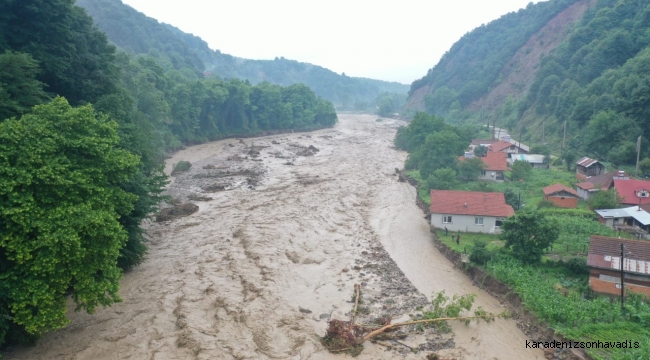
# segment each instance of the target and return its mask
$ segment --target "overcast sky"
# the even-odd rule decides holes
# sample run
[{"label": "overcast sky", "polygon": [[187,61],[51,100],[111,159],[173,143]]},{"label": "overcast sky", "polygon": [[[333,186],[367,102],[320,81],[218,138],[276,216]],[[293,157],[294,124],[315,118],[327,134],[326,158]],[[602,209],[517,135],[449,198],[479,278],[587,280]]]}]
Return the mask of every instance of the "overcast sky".
[{"label": "overcast sky", "polygon": [[210,47],[231,55],[252,59],[270,59],[281,57],[319,65],[339,73],[344,72],[348,75],[400,82],[408,84],[424,75],[462,35],[509,12],[525,7],[531,0],[404,0],[396,1],[338,0],[181,0],[122,0],[127,4],[151,17],[203,38]]}]

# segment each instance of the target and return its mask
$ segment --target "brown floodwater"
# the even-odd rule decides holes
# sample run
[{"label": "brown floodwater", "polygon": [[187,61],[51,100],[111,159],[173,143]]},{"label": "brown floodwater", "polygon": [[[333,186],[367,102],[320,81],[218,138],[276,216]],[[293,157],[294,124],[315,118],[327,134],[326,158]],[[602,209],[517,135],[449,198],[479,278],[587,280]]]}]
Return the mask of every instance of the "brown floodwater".
[{"label": "brown floodwater", "polygon": [[[394,168],[402,168],[407,154],[393,149],[392,142],[399,120],[375,121],[377,116],[340,114],[338,124],[333,129],[239,140],[231,139],[190,147],[179,152],[167,161],[167,173],[180,159],[192,162],[192,170],[173,179],[167,193],[182,200],[192,195],[213,198],[195,202],[200,208],[195,214],[168,222],[146,224],[149,240],[148,260],[123,276],[120,294],[124,301],[90,315],[73,311],[73,304],[69,304],[70,326],[48,334],[33,347],[14,349],[7,359],[341,359],[346,356],[329,354],[319,342],[329,318],[348,319],[353,284],[363,282],[368,297],[373,299],[372,312],[404,309],[433,292],[445,290],[448,295],[478,293],[477,304],[496,314],[504,310],[498,301],[478,288],[435,249],[424,215],[415,204],[415,190],[406,183],[398,183]],[[492,324],[453,324],[453,347],[438,351],[439,355],[460,359],[543,359],[543,352],[525,348],[525,337],[513,320],[498,320]],[[406,352],[368,343],[359,359],[423,359],[428,352]],[[356,264],[368,264],[387,253],[383,268],[372,273],[352,270]],[[404,340],[404,346],[415,347],[430,340],[426,335],[413,335]],[[402,307],[387,307],[386,295],[400,299]],[[387,278],[406,285],[388,291]],[[223,191],[204,193],[211,180]],[[312,157],[304,155],[309,144],[318,149]]]}]

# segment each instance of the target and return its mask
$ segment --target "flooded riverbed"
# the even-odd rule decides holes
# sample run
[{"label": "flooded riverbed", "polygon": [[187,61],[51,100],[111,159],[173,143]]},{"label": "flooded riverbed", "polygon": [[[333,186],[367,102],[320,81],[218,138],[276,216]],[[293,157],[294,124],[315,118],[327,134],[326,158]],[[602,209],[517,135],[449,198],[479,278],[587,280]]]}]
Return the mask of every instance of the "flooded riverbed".
[{"label": "flooded riverbed", "polygon": [[[415,189],[397,181],[394,168],[401,168],[407,155],[391,148],[398,121],[375,122],[376,116],[341,114],[337,127],[312,133],[288,134],[252,139],[232,139],[191,147],[175,154],[167,163],[168,174],[173,164],[183,159],[192,163],[191,171],[174,177],[168,193],[184,202],[193,199],[200,211],[188,217],[147,225],[150,240],[148,261],[124,276],[120,294],[125,301],[91,315],[70,311],[71,325],[46,336],[35,347],[15,350],[8,359],[341,359],[346,356],[329,354],[317,339],[324,334],[328,318],[348,319],[354,282],[362,284],[367,315],[389,314],[395,318],[407,319],[435,291],[446,290],[448,295],[478,293],[477,303],[495,314],[502,310],[499,302],[477,288],[434,248],[424,215],[415,205]],[[489,324],[453,325],[454,334],[409,336],[401,345],[391,347],[368,343],[359,359],[424,358],[434,347],[444,357],[462,359],[543,359],[543,353],[525,349],[525,336],[510,319]]]}]

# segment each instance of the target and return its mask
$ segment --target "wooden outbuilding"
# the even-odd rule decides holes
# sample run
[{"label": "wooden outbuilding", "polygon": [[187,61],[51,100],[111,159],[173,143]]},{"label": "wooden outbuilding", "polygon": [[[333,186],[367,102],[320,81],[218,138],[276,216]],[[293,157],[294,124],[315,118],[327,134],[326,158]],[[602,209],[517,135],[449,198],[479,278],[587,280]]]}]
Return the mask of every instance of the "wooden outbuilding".
[{"label": "wooden outbuilding", "polygon": [[585,181],[589,177],[601,175],[605,173],[605,166],[597,160],[586,157],[584,157],[577,161],[576,166],[576,175],[577,179]]},{"label": "wooden outbuilding", "polygon": [[544,195],[544,199],[552,202],[559,207],[566,208],[576,208],[580,197],[576,191],[560,183],[557,183],[550,186],[543,188]]}]

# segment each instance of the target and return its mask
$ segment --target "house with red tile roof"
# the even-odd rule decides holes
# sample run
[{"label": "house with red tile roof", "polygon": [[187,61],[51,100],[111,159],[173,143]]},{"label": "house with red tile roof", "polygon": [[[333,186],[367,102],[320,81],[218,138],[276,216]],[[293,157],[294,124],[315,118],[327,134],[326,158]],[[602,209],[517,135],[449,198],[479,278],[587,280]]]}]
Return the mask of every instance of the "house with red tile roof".
[{"label": "house with red tile roof", "polygon": [[[507,154],[498,152],[494,152],[488,151],[485,157],[480,157],[484,164],[484,167],[478,179],[481,180],[500,182],[504,181],[505,177],[504,172],[508,169],[507,162]],[[466,153],[466,155],[458,158],[459,161],[463,161],[468,158],[472,158],[474,157],[473,153]]]},{"label": "house with red tile roof", "polygon": [[628,178],[623,171],[622,175],[619,171],[613,171],[596,176],[592,176],[584,179],[584,181],[576,184],[577,192],[583,200],[587,201],[591,195],[601,190],[607,190],[611,189],[614,185],[614,178],[628,180]]},{"label": "house with red tile roof", "polygon": [[650,181],[629,179],[626,180],[614,179],[614,187],[622,198],[621,203],[627,205],[642,205],[650,203]]},{"label": "house with red tile roof", "polygon": [[566,208],[576,208],[578,203],[579,197],[578,193],[574,190],[560,183],[557,183],[544,188],[543,189],[544,195],[544,199],[552,202],[559,207]]},{"label": "house with red tile roof", "polygon": [[440,229],[446,228],[450,231],[457,231],[479,233],[499,233],[502,221],[509,216],[514,214],[513,208],[509,205],[505,203],[505,197],[503,193],[491,192],[476,192],[445,190],[431,190],[430,222],[433,227]]},{"label": "house with red tile roof", "polygon": [[[590,241],[587,264],[590,268],[589,285],[594,292],[615,297],[620,296],[621,290],[621,265],[623,268],[623,276],[626,295],[630,292],[642,293],[650,298],[650,242],[592,235]],[[623,245],[624,261],[621,261],[621,245]]]},{"label": "house with red tile roof", "polygon": [[490,145],[488,148],[490,151],[506,153],[509,158],[513,154],[529,154],[530,152],[529,147],[517,142],[510,139],[504,139]]}]

